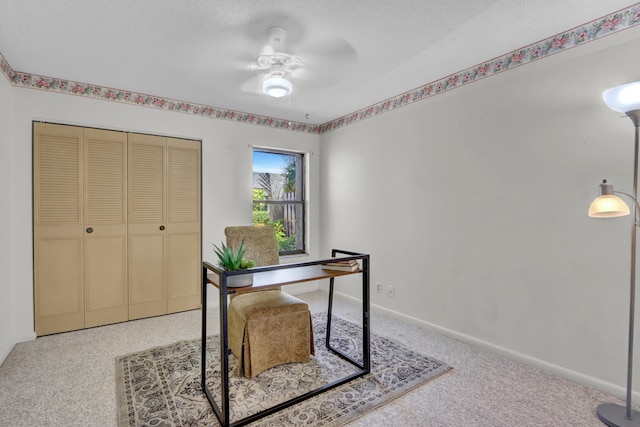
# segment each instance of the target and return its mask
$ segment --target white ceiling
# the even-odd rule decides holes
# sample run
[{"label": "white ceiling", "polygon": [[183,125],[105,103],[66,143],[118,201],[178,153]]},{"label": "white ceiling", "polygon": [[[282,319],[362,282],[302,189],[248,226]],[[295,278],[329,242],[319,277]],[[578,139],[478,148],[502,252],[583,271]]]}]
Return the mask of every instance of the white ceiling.
[{"label": "white ceiling", "polygon": [[[636,2],[617,0],[428,0],[134,0],[0,0],[0,52],[15,71],[99,85],[232,110],[312,124],[321,124],[538,41],[630,6]],[[297,75],[289,77],[295,87],[291,96],[279,99],[248,91],[251,81],[259,72],[249,68],[268,39],[269,27],[282,26],[287,30],[286,44],[281,50],[298,56],[304,63]]]}]

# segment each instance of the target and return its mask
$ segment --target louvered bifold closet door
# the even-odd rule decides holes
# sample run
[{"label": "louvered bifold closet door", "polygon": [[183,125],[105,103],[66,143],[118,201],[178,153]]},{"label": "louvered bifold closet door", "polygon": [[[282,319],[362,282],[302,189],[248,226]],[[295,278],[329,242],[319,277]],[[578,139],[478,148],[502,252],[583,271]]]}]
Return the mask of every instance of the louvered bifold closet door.
[{"label": "louvered bifold closet door", "polygon": [[129,291],[129,319],[135,319],[163,314],[167,314],[166,267],[165,263],[166,251],[166,174],[166,138],[148,135],[129,134],[128,145],[128,180],[129,186],[128,223]]},{"label": "louvered bifold closet door", "polygon": [[168,181],[167,196],[168,200],[167,215],[167,275],[168,309],[169,313],[198,308],[201,303],[200,291],[201,285],[201,270],[200,266],[201,254],[201,211],[200,207],[201,193],[201,180],[200,176],[201,164],[200,156],[201,150],[201,143],[197,141],[167,138]]},{"label": "louvered bifold closet door", "polygon": [[127,133],[94,129],[86,129],[84,150],[85,188],[84,208],[85,224],[84,254],[85,264],[84,276],[85,280],[85,327],[89,327],[124,321],[128,320],[127,233],[127,170],[126,166],[127,148]]},{"label": "louvered bifold closet door", "polygon": [[34,123],[33,153],[34,167],[33,193],[34,197],[34,284],[35,328],[37,335],[42,335],[84,328],[83,237],[83,150],[83,129],[75,127],[40,123]]}]

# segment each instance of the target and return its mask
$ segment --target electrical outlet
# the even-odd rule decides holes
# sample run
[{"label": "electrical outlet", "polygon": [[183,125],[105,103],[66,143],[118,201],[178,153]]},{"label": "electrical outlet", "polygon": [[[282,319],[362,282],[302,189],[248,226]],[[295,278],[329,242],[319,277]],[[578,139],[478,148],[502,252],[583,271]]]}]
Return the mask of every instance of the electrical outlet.
[{"label": "electrical outlet", "polygon": [[382,293],[382,283],[378,283],[380,282],[376,283],[376,289],[377,293]]},{"label": "electrical outlet", "polygon": [[394,295],[394,286],[393,284],[389,284],[388,286],[387,284],[387,292],[389,297],[393,297]]}]

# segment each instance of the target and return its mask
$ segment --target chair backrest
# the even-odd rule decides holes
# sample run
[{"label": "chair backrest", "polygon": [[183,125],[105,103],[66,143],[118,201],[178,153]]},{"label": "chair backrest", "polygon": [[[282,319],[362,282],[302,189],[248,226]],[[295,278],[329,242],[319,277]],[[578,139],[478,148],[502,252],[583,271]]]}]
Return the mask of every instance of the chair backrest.
[{"label": "chair backrest", "polygon": [[243,239],[246,250],[244,257],[255,261],[256,266],[266,266],[279,264],[279,255],[277,243],[274,230],[272,226],[262,225],[257,226],[230,226],[225,228],[225,232],[227,243],[225,243],[236,251]]}]

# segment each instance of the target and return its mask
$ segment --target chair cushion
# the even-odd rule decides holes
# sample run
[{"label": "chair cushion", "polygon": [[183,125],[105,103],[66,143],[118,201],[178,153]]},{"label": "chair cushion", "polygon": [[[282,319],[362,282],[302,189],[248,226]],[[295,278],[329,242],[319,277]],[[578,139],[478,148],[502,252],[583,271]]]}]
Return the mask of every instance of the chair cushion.
[{"label": "chair cushion", "polygon": [[261,318],[288,313],[301,312],[305,312],[309,310],[307,304],[303,301],[284,292],[276,290],[270,290],[238,295],[234,298],[231,305],[245,321],[252,318]]}]

